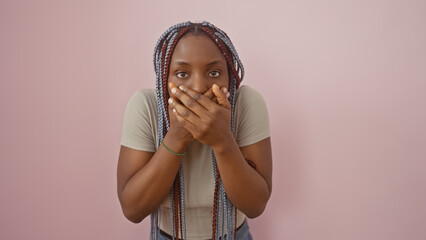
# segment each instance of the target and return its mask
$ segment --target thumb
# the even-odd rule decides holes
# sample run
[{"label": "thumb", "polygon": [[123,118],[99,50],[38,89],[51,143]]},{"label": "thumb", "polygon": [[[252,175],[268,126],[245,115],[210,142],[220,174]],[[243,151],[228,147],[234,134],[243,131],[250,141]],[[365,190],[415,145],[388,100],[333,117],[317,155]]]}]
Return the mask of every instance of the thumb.
[{"label": "thumb", "polygon": [[231,107],[227,97],[227,91],[225,87],[226,94],[224,91],[220,90],[219,86],[213,83],[212,90],[217,99],[218,104],[226,108],[231,109]]}]

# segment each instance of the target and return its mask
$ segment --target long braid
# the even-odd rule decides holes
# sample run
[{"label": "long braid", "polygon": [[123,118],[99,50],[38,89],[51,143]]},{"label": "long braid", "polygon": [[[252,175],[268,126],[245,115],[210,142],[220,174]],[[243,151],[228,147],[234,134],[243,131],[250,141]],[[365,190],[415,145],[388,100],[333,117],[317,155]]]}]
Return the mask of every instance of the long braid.
[{"label": "long braid", "polygon": [[[184,200],[181,196],[185,195],[180,193],[183,192],[184,184],[180,184],[183,183],[183,176],[182,171],[179,171],[175,180],[174,185],[174,190],[171,195],[172,225],[173,238],[179,236],[179,229],[182,234],[184,232],[182,228],[185,225],[178,219],[182,219],[182,208]],[[169,42],[167,45],[163,45],[161,62],[163,63],[163,66],[168,66],[170,61],[173,50],[178,41],[180,37],[184,35],[189,29],[188,27],[182,29],[178,32],[176,31],[172,31],[173,33],[169,39],[168,37]],[[167,118],[166,125],[167,123],[167,129],[169,128],[168,124],[169,120],[168,111],[168,104],[165,103],[169,97],[167,89],[167,85],[168,67],[163,67],[159,73],[162,75],[161,80],[161,84],[162,88],[160,92],[163,96],[162,100],[165,106],[164,111]],[[183,234],[180,235],[183,237]]]},{"label": "long braid", "polygon": [[223,206],[222,209],[221,213],[222,223],[222,230],[221,239],[224,239],[225,232],[226,232],[227,232],[227,228],[226,231],[225,230],[225,222],[227,210],[226,205],[227,207],[227,200],[223,184],[222,185],[222,181],[220,187],[220,198],[222,202],[221,205]]},{"label": "long braid", "polygon": [[[223,43],[229,48],[235,49],[230,41],[226,43],[221,39],[226,39],[223,35],[221,36],[213,32],[209,27],[203,27],[202,30],[206,32],[214,41],[218,46],[224,55],[226,60],[228,64],[231,68],[230,83],[230,96],[229,100],[231,104],[231,129],[234,134],[234,115],[235,97],[236,89],[241,81],[240,77],[235,69],[234,62],[235,62],[243,69],[241,62],[238,58],[238,56],[232,56],[238,59],[237,61],[232,61],[231,56],[228,50]],[[222,183],[221,181],[215,183],[220,185],[216,188],[221,190],[221,194],[224,198],[222,204],[223,213],[222,217],[226,218],[227,226],[227,236],[230,240],[234,236],[233,232],[235,232],[237,226],[233,220],[232,211],[233,205],[227,197]],[[212,235],[212,239],[218,238],[217,231],[218,233],[218,227],[217,216],[220,212],[220,206],[219,201],[215,201],[215,205],[213,209]],[[213,165],[216,166],[216,160],[212,149],[212,158],[214,162]],[[216,199],[218,194],[219,194],[215,187],[214,199]]]},{"label": "long braid", "polygon": [[[174,43],[169,41],[172,37],[176,37],[176,35],[182,28],[190,25],[190,22],[177,24],[169,28],[166,32],[162,34],[158,41],[154,50],[154,65],[156,76],[156,86],[158,109],[158,129],[157,148],[158,148],[162,139],[163,139],[169,128],[168,104],[167,103],[168,96],[167,87],[167,76],[166,74],[169,63],[164,61],[170,61],[170,58],[166,58],[166,56],[170,56],[172,51],[170,44]],[[151,216],[151,234],[150,238],[154,240],[158,240],[159,236],[159,225],[158,219],[159,211],[157,208]],[[174,202],[174,196],[175,188],[172,187],[170,196],[172,212],[171,210],[172,228],[179,228],[177,227],[173,218],[179,214],[174,213],[176,208]],[[187,230],[183,229],[184,233]]]},{"label": "long braid", "polygon": [[[172,220],[174,224],[172,224],[173,239],[176,234],[177,239],[180,231],[181,237],[185,237],[183,233],[187,231],[182,228],[185,226],[182,212],[184,211],[184,187],[183,176],[182,163],[180,169],[175,180],[174,185],[174,191],[171,197],[172,201],[171,202]],[[170,41],[166,48],[164,57],[162,60],[165,66],[162,70],[162,87],[163,85],[162,93],[164,97],[163,100],[165,103],[169,97],[167,89],[167,78],[169,69],[168,68],[170,61],[172,53],[178,41],[189,29],[189,27],[186,27],[175,33],[170,39]],[[169,118],[168,113],[168,104],[165,104],[165,111],[167,115],[167,118]]]},{"label": "long braid", "polygon": [[[244,68],[232,43],[226,33],[212,24],[205,21],[200,24],[195,24],[188,21],[174,25],[161,35],[155,47],[153,56],[154,60],[154,67],[156,75],[156,86],[158,109],[158,127],[157,148],[169,129],[168,101],[169,96],[167,88],[170,60],[177,43],[186,33],[191,32],[197,33],[203,32],[214,41],[225,57],[228,66],[229,76],[229,101],[231,105],[231,130],[234,135],[234,120],[235,98],[236,91],[240,84],[244,76]],[[212,232],[213,239],[219,239],[219,222],[222,227],[221,235],[223,240],[224,232],[226,232],[226,239],[235,239],[236,219],[237,210],[232,204],[226,195],[217,166],[215,155],[211,148],[214,180],[215,184],[214,189]],[[186,240],[185,203],[185,196],[183,166],[182,162],[170,193],[171,217],[173,239],[181,237]],[[158,240],[159,236],[159,208],[151,214],[151,234],[150,239],[154,240]],[[218,216],[221,216],[221,221],[218,221]]]},{"label": "long braid", "polygon": [[[219,203],[218,197],[219,179],[219,173],[217,170],[217,165],[216,165],[214,160],[213,160],[214,162],[215,163],[213,163],[215,167],[214,172],[215,183],[214,192],[213,214],[212,225],[212,239],[214,240],[216,239],[217,231],[217,223],[218,225],[217,216],[218,206],[220,206]],[[214,158],[214,153],[211,154],[213,155],[212,157]]]}]

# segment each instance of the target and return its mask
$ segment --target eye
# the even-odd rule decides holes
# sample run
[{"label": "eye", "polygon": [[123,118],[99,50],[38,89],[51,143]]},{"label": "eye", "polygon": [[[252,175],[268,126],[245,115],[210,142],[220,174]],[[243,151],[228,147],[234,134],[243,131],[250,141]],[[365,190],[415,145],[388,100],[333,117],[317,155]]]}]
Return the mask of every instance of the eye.
[{"label": "eye", "polygon": [[210,77],[214,77],[215,78],[220,76],[220,72],[218,71],[211,71],[209,74]]},{"label": "eye", "polygon": [[179,72],[175,75],[179,78],[184,78],[188,76],[189,75],[185,72]]}]

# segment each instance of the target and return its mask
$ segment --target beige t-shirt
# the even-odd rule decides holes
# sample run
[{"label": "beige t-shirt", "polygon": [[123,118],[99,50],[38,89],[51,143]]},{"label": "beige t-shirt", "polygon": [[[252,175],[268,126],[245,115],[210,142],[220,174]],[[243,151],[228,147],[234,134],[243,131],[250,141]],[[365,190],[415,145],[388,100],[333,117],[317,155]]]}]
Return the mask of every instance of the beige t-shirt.
[{"label": "beige t-shirt", "polygon": [[[212,230],[212,216],[214,188],[214,183],[212,162],[210,146],[195,141],[189,145],[188,153],[183,159],[183,165],[185,189],[185,213],[187,237],[190,239],[206,239],[211,238]],[[121,145],[138,150],[152,152],[156,152],[157,132],[157,102],[155,89],[139,89],[130,98],[127,104],[124,117]],[[235,116],[235,137],[237,144],[241,147],[256,143],[270,136],[269,120],[267,108],[263,98],[257,91],[247,85],[243,85],[238,89],[236,95]],[[170,197],[167,197],[160,206],[160,228],[167,233],[171,234]],[[237,212],[237,227],[243,223],[245,216],[239,209]]]}]

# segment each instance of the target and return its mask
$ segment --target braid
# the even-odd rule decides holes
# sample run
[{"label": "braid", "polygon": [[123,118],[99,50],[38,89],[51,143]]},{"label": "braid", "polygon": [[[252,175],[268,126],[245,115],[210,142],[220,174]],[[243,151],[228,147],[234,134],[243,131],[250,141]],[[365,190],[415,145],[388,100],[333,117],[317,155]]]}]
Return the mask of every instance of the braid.
[{"label": "braid", "polygon": [[[239,85],[242,78],[239,77],[238,72],[235,68],[234,62],[241,66],[242,71],[244,71],[241,62],[240,63],[238,56],[233,55],[233,59],[238,59],[238,60],[232,62],[231,55],[228,50],[224,45],[224,42],[229,49],[234,49],[230,41],[226,41],[223,39],[228,39],[223,36],[219,37],[218,32],[214,33],[210,28],[206,27],[202,27],[202,30],[207,33],[209,37],[213,39],[216,44],[221,50],[224,55],[227,62],[230,67],[232,75],[230,75],[230,96],[229,100],[231,104],[231,129],[234,134],[234,115],[235,97],[236,89]],[[226,219],[226,223],[227,235],[230,238],[234,236],[236,231],[236,227],[235,221],[232,221],[233,217],[232,213],[233,205],[227,197],[223,185],[221,181],[216,181],[215,186],[214,199],[217,199],[219,193],[221,195],[223,200],[222,205],[222,239],[223,237],[224,219]],[[217,238],[218,228],[217,216],[220,212],[219,207],[221,206],[220,201],[215,201],[214,204],[212,228],[212,239]],[[216,160],[212,149],[212,158],[214,162],[213,165],[216,166]],[[220,193],[216,190],[220,188]],[[217,183],[219,186],[216,188]]]},{"label": "braid", "polygon": [[[221,51],[225,58],[229,73],[229,90],[230,96],[228,99],[231,105],[231,130],[234,135],[234,127],[235,94],[244,76],[244,68],[232,43],[226,33],[209,22],[193,23],[188,21],[172,26],[162,34],[158,40],[154,49],[153,60],[156,77],[156,88],[158,108],[158,135],[156,144],[157,148],[169,129],[168,99],[169,97],[167,87],[170,61],[175,48],[179,40],[186,34],[190,32],[195,34],[202,33],[211,38]],[[237,210],[232,204],[226,195],[225,191],[216,162],[216,158],[212,148],[211,151],[214,180],[214,194],[212,228],[212,238],[215,240],[223,237],[226,232],[227,239],[235,239],[236,229],[236,218]],[[171,219],[173,239],[181,238],[186,239],[185,204],[185,195],[183,167],[182,162],[170,192]],[[151,214],[151,232],[150,239],[155,240],[159,240],[159,208]],[[223,227],[220,235],[219,225]]]},{"label": "braid", "polygon": [[230,70],[231,70],[232,75],[238,80],[238,84],[240,81],[240,79],[236,70],[234,66],[234,64],[231,58],[231,56],[229,52],[225,47],[222,40],[218,40],[221,38],[216,37],[216,34],[212,32],[213,31],[206,27],[201,28],[214,40],[222,52],[229,66],[231,66]]},{"label": "braid", "polygon": [[239,81],[237,85],[237,89],[244,76],[245,73],[243,65],[235,48],[227,34],[217,27],[210,23],[206,21],[205,20],[202,24],[203,26],[207,26],[210,28],[216,30],[215,35],[221,39],[232,53],[232,58],[237,71],[240,75]]},{"label": "braid", "polygon": [[[155,47],[153,59],[156,76],[156,86],[158,109],[158,128],[157,149],[159,146],[161,141],[166,134],[169,128],[168,106],[167,101],[168,97],[167,86],[167,75],[164,75],[167,71],[170,59],[170,54],[173,50],[178,40],[183,34],[181,34],[177,39],[176,36],[181,29],[190,25],[190,22],[186,22],[177,24],[171,27],[164,33],[160,37]],[[170,197],[172,211],[171,212],[173,237],[176,233],[174,229],[178,229],[178,223],[174,220],[178,220],[179,217],[175,210],[179,207],[178,200],[174,196],[180,197],[174,193],[179,193],[176,185],[178,181],[175,181],[174,187],[172,187]],[[158,223],[159,208],[151,214],[151,231],[150,238],[153,240],[159,240],[159,221]],[[179,174],[181,178],[182,182],[179,190],[184,187],[183,182],[183,174]],[[170,41],[173,37],[176,41]],[[183,232],[185,233],[186,229],[182,229]],[[181,196],[184,196],[183,192]],[[180,205],[184,207],[184,204]],[[185,238],[185,235],[181,236]]]},{"label": "braid", "polygon": [[218,206],[220,206],[218,202],[219,202],[218,197],[219,179],[219,173],[216,167],[215,175],[215,179],[214,198],[213,210],[212,229],[212,239],[216,239],[217,231],[218,230],[217,225],[218,224],[217,217]]}]

